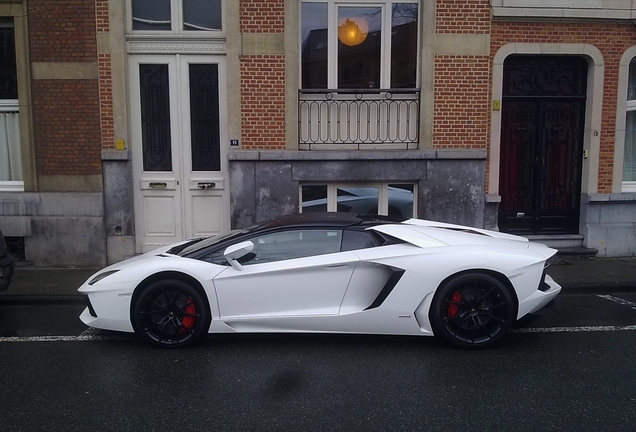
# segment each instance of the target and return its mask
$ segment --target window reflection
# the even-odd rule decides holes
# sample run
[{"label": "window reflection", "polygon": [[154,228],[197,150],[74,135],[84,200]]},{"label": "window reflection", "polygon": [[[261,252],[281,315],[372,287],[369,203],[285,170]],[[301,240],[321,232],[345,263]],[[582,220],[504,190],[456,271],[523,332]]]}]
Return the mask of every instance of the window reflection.
[{"label": "window reflection", "polygon": [[414,184],[389,184],[388,189],[388,216],[411,218],[414,217],[413,207],[414,199]]},{"label": "window reflection", "polygon": [[309,89],[327,89],[327,30],[328,24],[326,3],[301,3],[301,38],[302,88]]},{"label": "window reflection", "polygon": [[636,110],[632,111],[628,111],[626,119],[625,142],[624,162],[623,177],[623,181],[636,181]]},{"label": "window reflection", "polygon": [[398,3],[392,6],[391,60],[391,88],[416,88],[417,52],[418,16],[418,4]]},{"label": "window reflection", "polygon": [[201,31],[222,30],[221,0],[183,0],[183,30],[194,31]]},{"label": "window reflection", "polygon": [[271,262],[339,252],[341,245],[342,232],[338,230],[300,230],[296,231],[290,231],[266,235],[251,239],[254,245],[253,254],[253,259],[243,264],[255,264]]},{"label": "window reflection", "polygon": [[368,25],[368,33],[366,39],[358,45],[348,46],[338,40],[338,88],[380,88],[381,52],[381,39],[382,9],[378,7],[338,7],[338,22],[357,17],[361,17],[365,19]]},{"label": "window reflection", "polygon": [[327,200],[328,194],[327,189],[327,185],[303,185],[301,190],[302,202],[301,207],[303,212],[327,212]]},{"label": "window reflection", "polygon": [[133,26],[133,30],[171,30],[171,9],[170,0],[133,0],[132,4]]}]

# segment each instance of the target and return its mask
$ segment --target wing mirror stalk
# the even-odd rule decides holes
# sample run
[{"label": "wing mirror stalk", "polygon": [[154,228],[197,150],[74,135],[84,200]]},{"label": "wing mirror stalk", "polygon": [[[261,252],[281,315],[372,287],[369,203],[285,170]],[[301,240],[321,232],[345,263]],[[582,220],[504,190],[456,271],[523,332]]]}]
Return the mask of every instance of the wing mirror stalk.
[{"label": "wing mirror stalk", "polygon": [[238,271],[242,271],[243,267],[240,262],[242,257],[244,257],[252,252],[254,245],[251,241],[246,241],[230,246],[224,251],[224,256],[228,262],[234,269]]}]

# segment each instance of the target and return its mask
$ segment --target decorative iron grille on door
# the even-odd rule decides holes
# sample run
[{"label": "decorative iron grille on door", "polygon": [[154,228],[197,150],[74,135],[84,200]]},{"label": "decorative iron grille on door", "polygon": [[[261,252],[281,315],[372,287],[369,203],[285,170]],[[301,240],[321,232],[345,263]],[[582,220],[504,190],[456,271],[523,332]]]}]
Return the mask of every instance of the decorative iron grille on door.
[{"label": "decorative iron grille on door", "polygon": [[587,63],[583,58],[572,56],[528,56],[514,55],[505,60],[504,69],[500,175],[499,191],[502,199],[499,209],[499,229],[505,232],[521,234],[565,234],[578,233],[581,183],[581,173],[587,78]]}]

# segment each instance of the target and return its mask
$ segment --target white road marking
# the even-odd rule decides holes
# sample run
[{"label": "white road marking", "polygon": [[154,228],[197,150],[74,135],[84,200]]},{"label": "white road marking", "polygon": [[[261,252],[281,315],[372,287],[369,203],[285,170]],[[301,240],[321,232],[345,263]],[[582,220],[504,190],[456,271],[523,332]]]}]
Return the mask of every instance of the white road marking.
[{"label": "white road marking", "polygon": [[597,295],[597,297],[612,301],[619,304],[627,306],[635,310],[636,310],[636,303],[617,297],[609,295]]},{"label": "white road marking", "polygon": [[112,337],[108,337],[93,335],[83,336],[41,336],[19,337],[21,336],[13,337],[0,337],[0,343],[5,342],[73,342],[92,341],[113,339]]},{"label": "white road marking", "polygon": [[[106,336],[98,334],[100,330],[94,329],[88,329],[78,336],[38,336],[22,337],[18,336],[12,337],[0,337],[0,343],[31,342],[83,342],[94,341],[117,340],[130,340],[124,336],[110,335]],[[523,328],[514,330],[513,333],[566,333],[589,332],[604,332],[627,331],[636,331],[636,325],[629,325],[625,326],[585,326],[565,327]]]},{"label": "white road marking", "polygon": [[622,331],[632,331],[636,330],[636,325],[629,325],[627,326],[588,326],[566,327],[556,327],[534,328],[523,328],[514,330],[514,333],[562,333],[585,332],[599,332]]}]

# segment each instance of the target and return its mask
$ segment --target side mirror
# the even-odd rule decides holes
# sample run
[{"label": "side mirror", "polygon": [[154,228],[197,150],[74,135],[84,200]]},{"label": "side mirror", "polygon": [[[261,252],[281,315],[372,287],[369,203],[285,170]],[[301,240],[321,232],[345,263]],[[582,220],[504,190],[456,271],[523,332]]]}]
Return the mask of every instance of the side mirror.
[{"label": "side mirror", "polygon": [[255,245],[250,241],[245,241],[228,247],[224,252],[224,256],[230,265],[235,269],[239,271],[243,269],[242,265],[239,263],[239,259],[251,253]]}]

